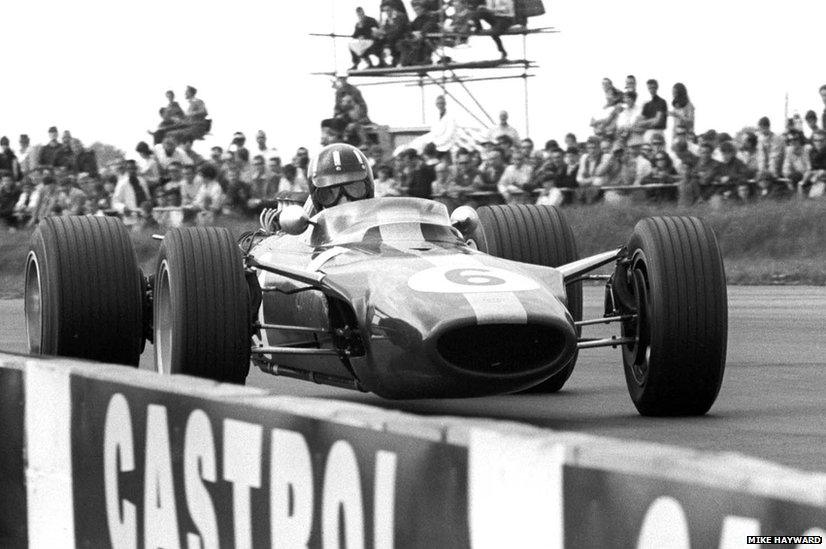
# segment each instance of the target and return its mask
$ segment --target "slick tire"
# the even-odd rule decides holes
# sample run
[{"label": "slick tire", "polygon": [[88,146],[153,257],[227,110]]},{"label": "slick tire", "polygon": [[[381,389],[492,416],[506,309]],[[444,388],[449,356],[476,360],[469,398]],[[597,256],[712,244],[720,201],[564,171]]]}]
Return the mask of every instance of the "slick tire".
[{"label": "slick tire", "polygon": [[227,229],[212,227],[174,228],[166,233],[159,253],[155,275],[153,317],[156,370],[165,374],[184,374],[224,382],[243,384],[249,371],[251,343],[250,306],[248,286],[245,279],[241,252]]},{"label": "slick tire", "polygon": [[143,346],[143,284],[134,249],[124,225],[116,218],[84,216],[46,217],[38,226],[32,235],[26,261],[24,281],[24,305],[29,353],[37,355],[52,355],[134,366],[138,365]]},{"label": "slick tire", "polygon": [[727,293],[723,263],[714,232],[699,219],[692,217],[657,217],[640,220],[628,244],[628,264],[624,271],[627,287],[634,300],[638,318],[622,324],[623,337],[638,337],[637,344],[623,346],[623,362],[628,389],[635,407],[643,416],[693,416],[705,414],[711,407],[718,395],[724,374],[727,342]]},{"label": "slick tire", "polygon": [[[494,256],[506,259],[555,268],[579,258],[572,229],[560,209],[553,206],[521,205],[501,205],[480,207],[477,211],[480,222],[473,239],[479,250]],[[577,356],[575,355],[562,370],[543,382],[524,392],[550,393],[559,391],[573,372]],[[568,308],[575,320],[582,320],[582,286],[580,282],[566,286]]]}]

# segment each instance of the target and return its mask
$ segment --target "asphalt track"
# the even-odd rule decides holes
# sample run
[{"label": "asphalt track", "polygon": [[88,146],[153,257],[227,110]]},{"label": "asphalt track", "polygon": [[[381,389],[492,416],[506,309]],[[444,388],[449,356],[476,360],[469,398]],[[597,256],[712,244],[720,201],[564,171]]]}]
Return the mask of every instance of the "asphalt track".
[{"label": "asphalt track", "polygon": [[[247,383],[266,388],[276,393],[350,400],[419,414],[481,417],[520,421],[551,429],[576,431],[624,439],[643,440],[718,452],[734,451],[801,469],[826,472],[826,287],[729,287],[729,340],[727,368],[720,396],[709,414],[701,418],[651,419],[638,416],[628,396],[618,351],[609,349],[583,350],[573,375],[562,392],[554,395],[522,395],[456,400],[388,401],[375,396],[274,377],[253,370]],[[21,301],[0,301],[0,349],[16,352],[25,352],[25,333]],[[600,315],[601,288],[586,288],[586,316]],[[610,327],[588,328],[593,335],[611,335]],[[141,368],[152,368],[151,353],[144,353]]]}]

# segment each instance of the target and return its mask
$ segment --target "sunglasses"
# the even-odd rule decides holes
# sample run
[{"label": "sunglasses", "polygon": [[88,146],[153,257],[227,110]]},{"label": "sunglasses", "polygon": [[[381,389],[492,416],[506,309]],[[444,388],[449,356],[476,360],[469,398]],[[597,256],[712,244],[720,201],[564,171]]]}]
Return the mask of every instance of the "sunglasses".
[{"label": "sunglasses", "polygon": [[316,189],[316,198],[321,205],[326,208],[334,205],[339,201],[342,194],[353,200],[364,199],[367,195],[367,186],[366,181],[363,180],[341,185],[326,187],[320,187]]}]

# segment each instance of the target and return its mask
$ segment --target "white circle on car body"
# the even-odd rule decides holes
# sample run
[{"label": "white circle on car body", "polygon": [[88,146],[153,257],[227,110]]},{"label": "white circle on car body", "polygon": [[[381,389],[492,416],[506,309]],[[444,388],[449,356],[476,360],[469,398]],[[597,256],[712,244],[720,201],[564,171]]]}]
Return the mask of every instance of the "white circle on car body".
[{"label": "white circle on car body", "polygon": [[511,292],[536,290],[541,287],[536,280],[515,272],[502,269],[482,266],[458,268],[454,267],[438,266],[421,271],[410,277],[408,281],[408,286],[415,291],[430,293],[455,293],[459,294],[476,293]]}]

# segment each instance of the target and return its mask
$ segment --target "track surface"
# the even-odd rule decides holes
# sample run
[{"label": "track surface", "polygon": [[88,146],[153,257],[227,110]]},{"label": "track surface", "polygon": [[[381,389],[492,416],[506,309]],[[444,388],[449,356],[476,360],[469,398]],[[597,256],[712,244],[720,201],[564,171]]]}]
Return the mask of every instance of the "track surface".
[{"label": "track surface", "polygon": [[[390,401],[373,396],[265,375],[254,369],[247,382],[277,393],[348,400],[421,414],[468,416],[514,420],[558,430],[570,430],[625,439],[643,440],[712,451],[734,451],[802,469],[826,472],[826,294],[826,288],[798,287],[729,287],[729,343],[727,369],[720,396],[709,414],[701,418],[651,419],[638,416],[627,394],[618,351],[609,349],[583,351],[573,375],[561,393],[554,395],[506,396],[459,400]],[[0,349],[16,352],[25,352],[25,333],[21,301],[0,301]],[[586,317],[599,316],[602,296],[600,287],[585,288]],[[611,335],[610,327],[598,327],[586,334]],[[151,353],[144,353],[141,368],[152,368]]]}]

